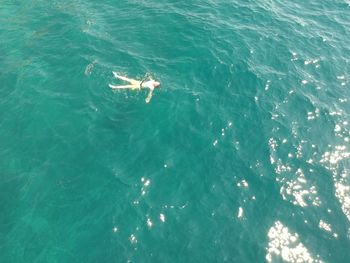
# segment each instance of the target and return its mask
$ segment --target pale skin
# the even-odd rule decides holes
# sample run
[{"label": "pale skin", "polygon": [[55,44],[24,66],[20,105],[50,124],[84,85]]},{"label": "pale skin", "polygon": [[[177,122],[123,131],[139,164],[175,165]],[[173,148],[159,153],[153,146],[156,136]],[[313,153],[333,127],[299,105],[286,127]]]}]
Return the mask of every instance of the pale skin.
[{"label": "pale skin", "polygon": [[153,94],[153,90],[156,88],[160,88],[160,83],[152,79],[145,81],[141,81],[128,78],[127,77],[118,75],[116,72],[113,72],[114,76],[119,79],[131,83],[127,85],[117,85],[119,86],[109,84],[109,87],[113,89],[135,89],[148,88],[151,90],[150,91],[145,101],[147,102],[145,103],[149,103],[151,99]]}]

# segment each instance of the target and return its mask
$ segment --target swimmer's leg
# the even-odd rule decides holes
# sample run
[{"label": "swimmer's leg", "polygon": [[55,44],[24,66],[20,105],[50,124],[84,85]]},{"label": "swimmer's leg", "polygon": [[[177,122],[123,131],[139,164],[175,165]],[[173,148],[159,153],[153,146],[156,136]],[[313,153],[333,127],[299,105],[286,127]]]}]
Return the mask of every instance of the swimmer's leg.
[{"label": "swimmer's leg", "polygon": [[109,87],[113,89],[139,89],[139,86],[133,85],[122,85],[118,86],[109,84]]},{"label": "swimmer's leg", "polygon": [[126,81],[134,85],[140,85],[140,81],[139,81],[132,79],[122,76],[119,75],[115,72],[113,72],[114,77],[115,77],[122,80]]}]

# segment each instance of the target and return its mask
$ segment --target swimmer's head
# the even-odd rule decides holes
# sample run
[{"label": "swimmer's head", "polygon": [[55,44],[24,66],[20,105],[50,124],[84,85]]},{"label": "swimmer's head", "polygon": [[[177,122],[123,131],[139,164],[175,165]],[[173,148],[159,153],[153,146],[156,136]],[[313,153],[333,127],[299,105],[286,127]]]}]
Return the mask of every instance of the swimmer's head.
[{"label": "swimmer's head", "polygon": [[161,87],[161,83],[156,81],[154,83],[155,88],[160,88]]}]

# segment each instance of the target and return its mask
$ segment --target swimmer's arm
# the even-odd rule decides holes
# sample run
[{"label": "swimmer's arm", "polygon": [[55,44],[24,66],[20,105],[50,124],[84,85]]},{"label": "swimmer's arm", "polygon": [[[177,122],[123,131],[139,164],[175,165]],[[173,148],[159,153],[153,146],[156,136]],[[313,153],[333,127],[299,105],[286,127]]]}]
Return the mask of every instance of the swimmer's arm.
[{"label": "swimmer's arm", "polygon": [[153,93],[153,89],[150,89],[150,91],[145,101],[147,102],[145,103],[149,103],[152,97]]}]

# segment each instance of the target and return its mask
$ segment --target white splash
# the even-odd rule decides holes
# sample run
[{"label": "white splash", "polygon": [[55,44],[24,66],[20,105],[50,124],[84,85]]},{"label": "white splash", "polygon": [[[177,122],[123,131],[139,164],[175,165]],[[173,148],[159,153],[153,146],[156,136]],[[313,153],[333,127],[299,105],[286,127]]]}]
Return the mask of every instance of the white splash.
[{"label": "white splash", "polygon": [[237,218],[242,218],[243,216],[243,208],[241,207],[239,207],[238,211]]},{"label": "white splash", "polygon": [[137,244],[138,241],[135,235],[133,234],[132,233],[130,237],[129,238],[129,242],[130,240],[131,244]]},{"label": "white splash", "polygon": [[141,189],[141,195],[145,195],[147,193],[146,191],[149,186],[151,182],[150,180],[143,177],[142,176],[141,181],[143,184],[142,188]]},{"label": "white splash", "polygon": [[150,185],[150,180],[146,180],[144,183],[144,187],[145,185],[146,187]]},{"label": "white splash", "polygon": [[248,184],[246,180],[243,180],[237,183],[237,185],[238,187],[242,187],[247,188],[248,186]]},{"label": "white splash", "polygon": [[150,218],[147,218],[147,225],[150,229],[153,225],[153,224]]}]

